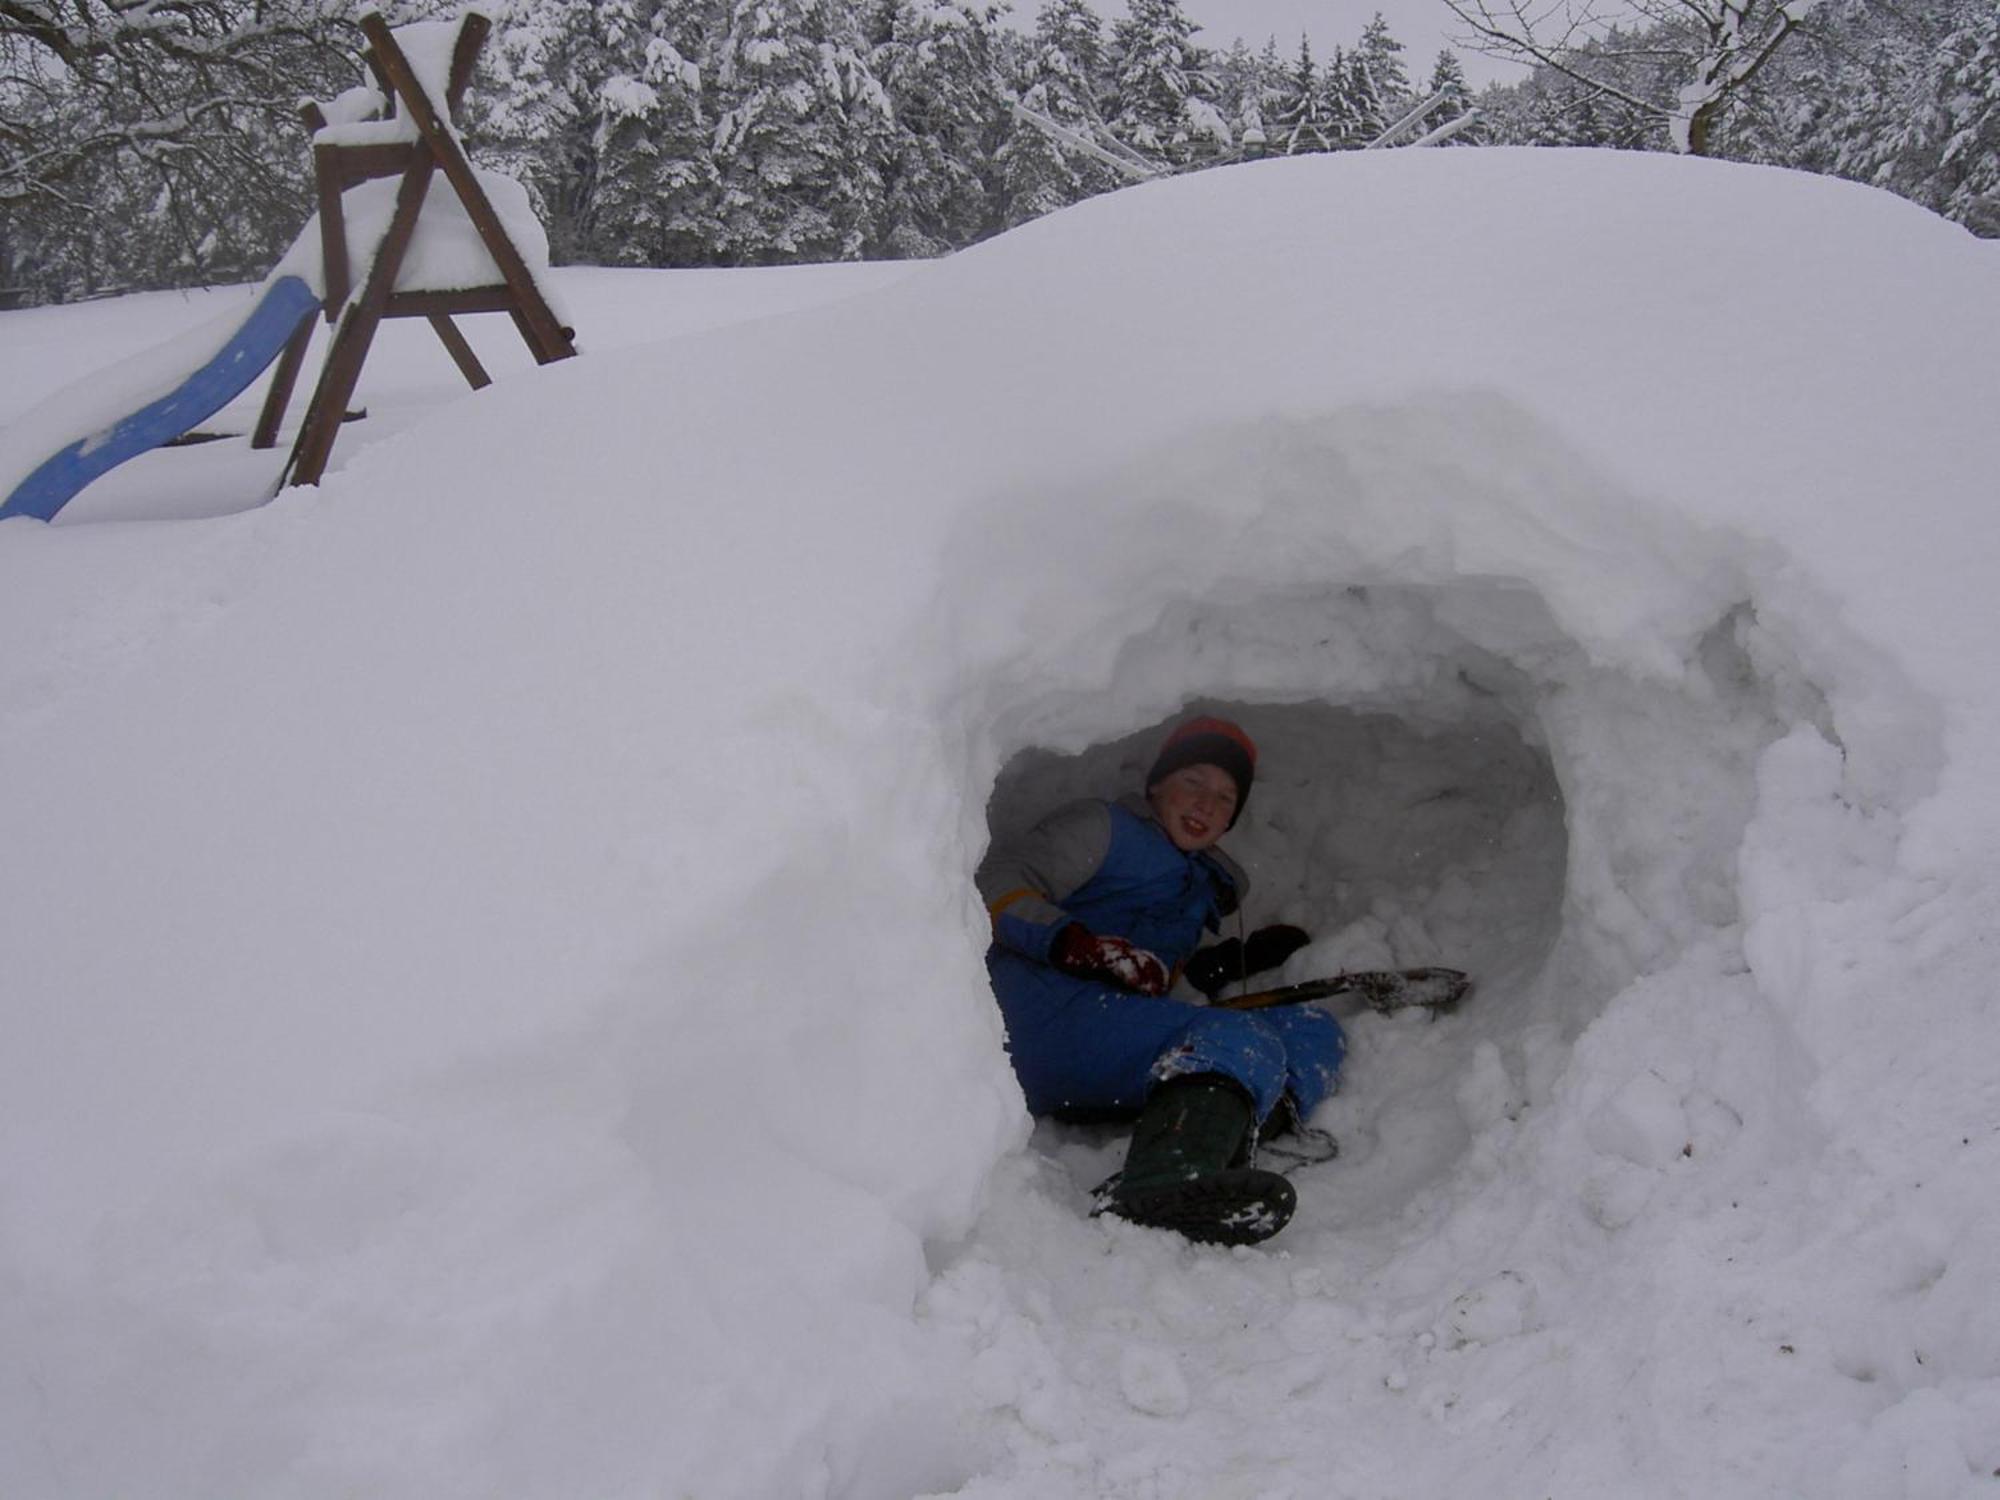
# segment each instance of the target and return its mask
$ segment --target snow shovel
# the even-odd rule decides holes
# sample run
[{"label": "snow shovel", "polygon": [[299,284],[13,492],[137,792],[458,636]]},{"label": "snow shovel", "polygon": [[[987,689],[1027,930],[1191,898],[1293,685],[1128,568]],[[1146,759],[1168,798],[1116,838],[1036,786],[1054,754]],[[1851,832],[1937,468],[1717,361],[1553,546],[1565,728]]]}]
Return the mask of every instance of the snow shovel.
[{"label": "snow shovel", "polygon": [[1399,971],[1355,971],[1213,1001],[1219,1008],[1252,1009],[1311,1001],[1344,993],[1359,992],[1371,1009],[1383,1014],[1416,1007],[1436,1013],[1450,1012],[1470,993],[1473,984],[1466,972],[1444,967],[1422,967]]}]

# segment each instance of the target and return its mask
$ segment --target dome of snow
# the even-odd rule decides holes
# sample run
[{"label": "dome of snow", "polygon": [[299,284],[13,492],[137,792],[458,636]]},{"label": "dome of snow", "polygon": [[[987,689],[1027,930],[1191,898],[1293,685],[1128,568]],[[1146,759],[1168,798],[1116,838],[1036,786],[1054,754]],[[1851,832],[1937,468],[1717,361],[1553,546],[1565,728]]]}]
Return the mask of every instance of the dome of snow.
[{"label": "dome of snow", "polygon": [[[0,1347],[25,1355],[0,1381],[2,1493],[1091,1497],[1246,1493],[1951,1494],[2000,1468],[1996,1031],[1981,959],[2000,883],[1993,476],[2000,471],[2000,254],[1885,194],[1773,171],[1622,153],[1479,150],[1300,158],[1203,173],[1100,198],[845,301],[635,348],[593,352],[461,400],[257,512],[153,527],[0,525],[0,691],[10,1044],[0,1051]],[[1347,1082],[1322,1113],[1344,1155],[1302,1174],[1295,1225],[1260,1252],[1210,1252],[1083,1213],[1114,1142],[1025,1120],[981,963],[986,921],[969,879],[990,835],[1054,797],[1126,787],[1169,722],[1193,708],[1239,716],[1265,751],[1236,849],[1256,878],[1250,917],[1312,930],[1288,977],[1386,961],[1475,967],[1478,997],[1446,1020],[1356,1016]]]}]

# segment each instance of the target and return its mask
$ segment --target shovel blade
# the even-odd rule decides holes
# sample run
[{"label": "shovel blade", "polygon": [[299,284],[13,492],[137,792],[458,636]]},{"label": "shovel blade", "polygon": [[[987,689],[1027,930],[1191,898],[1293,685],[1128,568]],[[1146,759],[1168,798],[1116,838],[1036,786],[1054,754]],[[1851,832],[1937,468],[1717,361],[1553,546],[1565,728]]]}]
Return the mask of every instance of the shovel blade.
[{"label": "shovel blade", "polygon": [[1356,987],[1372,1010],[1385,1014],[1406,1009],[1424,1009],[1434,1012],[1450,1012],[1470,992],[1472,982],[1463,971],[1438,966],[1401,971],[1381,971],[1352,976],[1358,981]]}]

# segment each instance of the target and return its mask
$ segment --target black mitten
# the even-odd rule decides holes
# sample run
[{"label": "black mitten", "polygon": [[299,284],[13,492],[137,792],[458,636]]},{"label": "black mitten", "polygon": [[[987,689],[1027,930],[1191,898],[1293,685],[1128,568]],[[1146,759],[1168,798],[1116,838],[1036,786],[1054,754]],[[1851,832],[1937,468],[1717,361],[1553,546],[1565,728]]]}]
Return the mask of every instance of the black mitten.
[{"label": "black mitten", "polygon": [[1191,985],[1212,1001],[1229,985],[1278,966],[1311,940],[1308,934],[1298,927],[1276,923],[1253,931],[1245,941],[1231,937],[1201,950],[1188,960],[1183,970]]},{"label": "black mitten", "polygon": [[1253,931],[1246,941],[1243,962],[1245,973],[1255,975],[1279,966],[1311,941],[1309,934],[1294,925],[1274,924]]},{"label": "black mitten", "polygon": [[1185,962],[1183,973],[1188,982],[1208,999],[1213,1000],[1231,983],[1243,975],[1242,961],[1243,943],[1239,939],[1232,937],[1198,951]]}]

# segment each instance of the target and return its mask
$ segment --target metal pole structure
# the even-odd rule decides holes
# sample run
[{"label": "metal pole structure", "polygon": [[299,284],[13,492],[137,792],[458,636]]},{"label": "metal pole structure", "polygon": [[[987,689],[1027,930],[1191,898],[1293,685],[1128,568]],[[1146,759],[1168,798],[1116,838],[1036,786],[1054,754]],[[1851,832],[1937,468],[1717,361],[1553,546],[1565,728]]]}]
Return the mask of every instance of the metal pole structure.
[{"label": "metal pole structure", "polygon": [[1407,112],[1366,145],[1363,149],[1376,149],[1388,146],[1405,130],[1422,121],[1451,96],[1451,91],[1445,90],[1434,95]]},{"label": "metal pole structure", "polygon": [[1056,141],[1082,151],[1119,171],[1135,181],[1149,181],[1161,175],[1161,168],[1117,155],[1084,136],[1028,108],[1016,101],[1008,101],[1015,116],[1039,129]]},{"label": "metal pole structure", "polygon": [[1481,116],[1480,110],[1474,109],[1443,123],[1424,136],[1410,143],[1411,149],[1443,144],[1479,120]]}]

